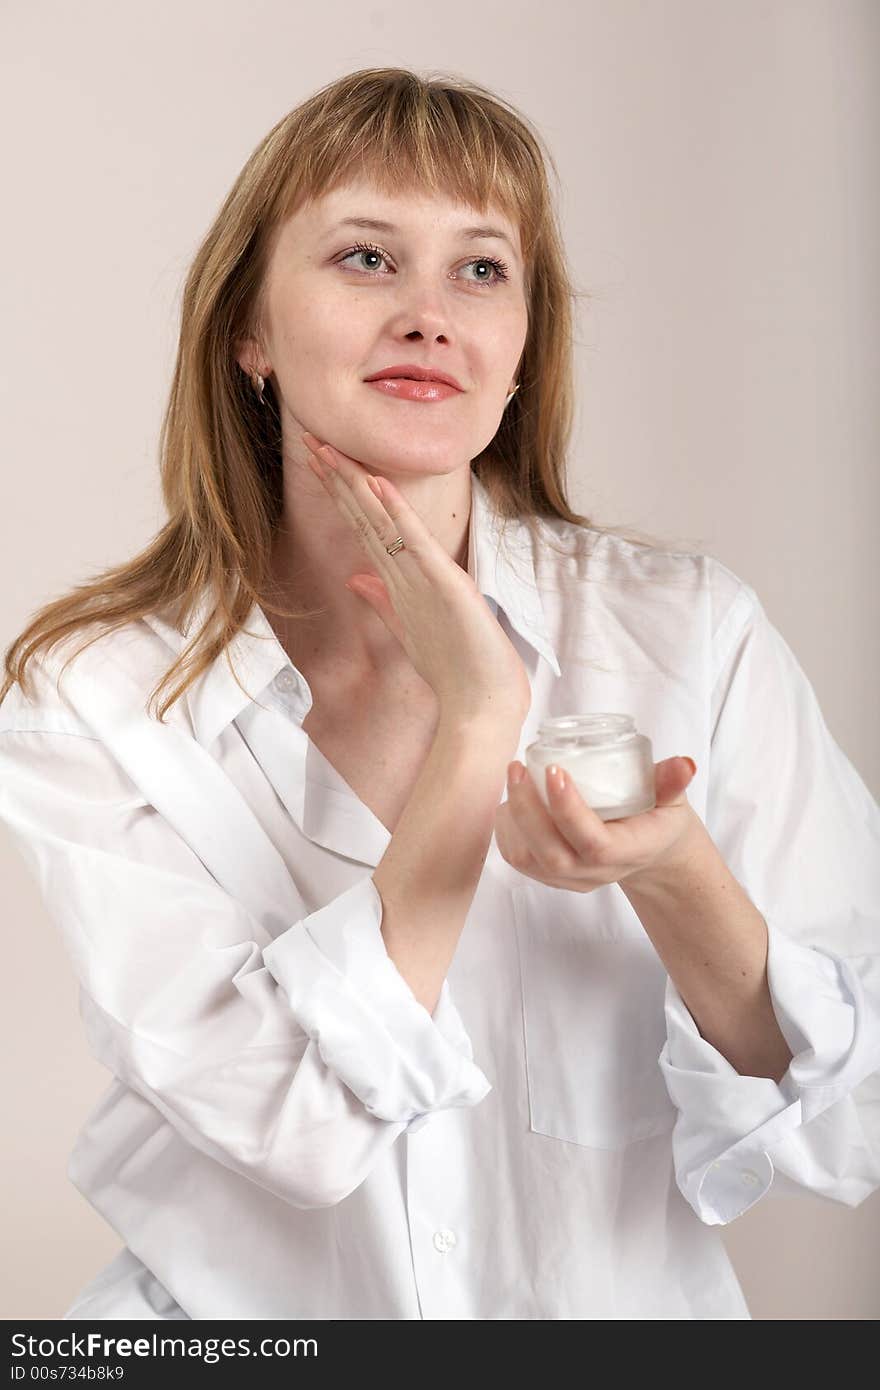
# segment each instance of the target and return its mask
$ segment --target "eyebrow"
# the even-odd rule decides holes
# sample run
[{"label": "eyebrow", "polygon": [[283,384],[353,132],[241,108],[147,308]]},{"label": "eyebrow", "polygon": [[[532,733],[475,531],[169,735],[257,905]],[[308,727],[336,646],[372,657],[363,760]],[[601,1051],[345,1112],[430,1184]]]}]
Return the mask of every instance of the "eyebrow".
[{"label": "eyebrow", "polygon": [[[458,235],[468,239],[499,239],[504,241],[516,255],[516,249],[511,240],[503,230],[487,226],[472,226],[458,229]],[[394,225],[385,221],[367,218],[347,218],[336,224],[331,230],[335,230],[348,226],[387,233],[397,233],[400,229]]]}]

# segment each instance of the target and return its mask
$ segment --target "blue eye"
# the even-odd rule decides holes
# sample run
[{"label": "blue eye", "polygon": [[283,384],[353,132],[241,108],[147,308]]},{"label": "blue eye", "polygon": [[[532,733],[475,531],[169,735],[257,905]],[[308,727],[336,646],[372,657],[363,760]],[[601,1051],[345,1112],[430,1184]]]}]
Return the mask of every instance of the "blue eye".
[{"label": "blue eye", "polygon": [[[509,279],[509,268],[505,263],[495,258],[483,256],[472,260],[466,263],[470,266],[486,264],[494,270],[496,279],[493,281],[486,279],[473,282],[490,287]],[[346,260],[355,255],[367,255],[376,256],[387,261],[387,254],[377,247],[368,244],[358,243],[348,252],[343,255],[337,263],[341,264]]]}]

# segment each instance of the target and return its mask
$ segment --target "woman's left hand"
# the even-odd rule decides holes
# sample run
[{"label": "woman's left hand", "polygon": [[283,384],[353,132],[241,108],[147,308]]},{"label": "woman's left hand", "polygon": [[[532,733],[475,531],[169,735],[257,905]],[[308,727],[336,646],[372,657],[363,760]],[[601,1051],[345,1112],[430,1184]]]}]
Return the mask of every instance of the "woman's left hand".
[{"label": "woman's left hand", "polygon": [[[633,888],[668,868],[678,855],[686,855],[693,835],[705,834],[705,827],[688,802],[685,791],[693,776],[689,760],[673,757],[654,765],[656,807],[647,812],[604,822],[584,800],[568,776],[563,790],[557,790],[547,769],[545,774],[550,810],[543,803],[527,769],[515,761],[508,767],[508,800],[499,806],[496,816],[495,835],[502,858],[515,869],[548,886],[587,893],[603,885],[627,879]],[[523,777],[515,784],[509,774],[521,768]]]}]

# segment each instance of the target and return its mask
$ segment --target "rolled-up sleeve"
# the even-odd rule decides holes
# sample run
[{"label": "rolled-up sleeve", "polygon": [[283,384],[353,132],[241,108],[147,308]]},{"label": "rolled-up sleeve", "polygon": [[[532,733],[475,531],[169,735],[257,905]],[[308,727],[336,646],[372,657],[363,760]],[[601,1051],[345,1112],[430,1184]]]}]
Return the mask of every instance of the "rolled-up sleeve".
[{"label": "rolled-up sleeve", "polygon": [[487,1094],[491,1084],[474,1062],[471,1043],[445,981],[433,1016],[417,999],[387,953],[381,933],[382,901],[371,876],[365,878],[277,938],[263,953],[264,963],[284,991],[294,1016],[315,1043],[324,1061],[353,1091],[371,1114],[388,1121],[412,1122],[437,1108],[475,1104]]},{"label": "rolled-up sleeve", "polygon": [[665,1007],[667,1038],[658,1061],[678,1113],[672,1139],[677,1185],[705,1224],[728,1224],[770,1191],[779,1196],[813,1195],[855,1207],[880,1186],[880,807],[829,732],[811,685],[786,641],[770,622],[753,589],[743,583],[717,634],[706,827],[728,866],[765,919],[768,931],[768,984],[776,1018],[793,1056],[781,1082],[741,1074],[701,1035],[674,982],[667,980]]},{"label": "rolled-up sleeve", "polygon": [[244,906],[221,887],[194,851],[146,799],[99,739],[53,729],[16,730],[0,729],[0,818],[36,879],[48,914],[60,932],[80,986],[80,1010],[91,1051],[114,1075],[144,1098],[196,1148],[299,1208],[333,1205],[355,1189],[401,1132],[421,1127],[438,1108],[476,1105],[492,1087],[474,1061],[470,1041],[446,983],[433,1016],[420,1004],[386,952],[380,930],[381,900],[370,876],[272,938]]}]

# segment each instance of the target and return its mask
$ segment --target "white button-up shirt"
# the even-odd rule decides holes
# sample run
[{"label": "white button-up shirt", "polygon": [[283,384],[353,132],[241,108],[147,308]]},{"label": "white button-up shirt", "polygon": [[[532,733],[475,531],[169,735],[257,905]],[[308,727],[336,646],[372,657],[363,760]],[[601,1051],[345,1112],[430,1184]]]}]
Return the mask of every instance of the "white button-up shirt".
[{"label": "white button-up shirt", "polygon": [[468,571],[529,669],[533,701],[514,755],[521,760],[543,717],[584,712],[627,712],[652,740],[654,761],[688,752],[699,766],[687,794],[729,867],[768,922],[770,995],[794,1060],[780,1083],[740,1074],[701,1034],[618,883],[582,895],[538,884],[506,864],[493,841],[434,1015],[418,1002],[384,948],[374,871],[391,837],[301,728],[313,696],[257,605],[229,650],[246,691],[240,689],[222,653],[160,725],[144,706],[185,637],[154,616],[101,636],[53,683],[66,647],[35,663],[36,701],[13,686],[0,708],[0,815],[35,876],[76,971],[89,1047],[114,1078],[78,1136],[67,1174],[125,1245],[64,1316],[216,1319],[749,1319],[749,1312],[718,1230],[765,1196],[812,1193],[854,1207],[880,1185],[880,807],[829,732],[808,679],[751,588],[713,556],[665,552],[547,518],[536,549],[518,521],[498,550],[498,519],[474,476]]}]

